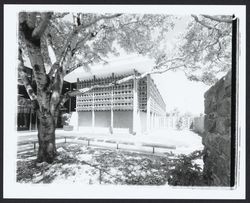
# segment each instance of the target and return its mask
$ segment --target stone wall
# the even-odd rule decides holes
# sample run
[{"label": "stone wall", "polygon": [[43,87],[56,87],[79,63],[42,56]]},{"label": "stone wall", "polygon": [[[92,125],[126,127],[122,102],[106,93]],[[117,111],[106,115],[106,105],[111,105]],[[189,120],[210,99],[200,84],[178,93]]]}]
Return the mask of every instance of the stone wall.
[{"label": "stone wall", "polygon": [[193,120],[192,130],[200,135],[202,135],[204,132],[204,116],[200,116],[198,117],[194,117]]},{"label": "stone wall", "polygon": [[205,93],[205,119],[204,124],[205,130],[202,141],[205,147],[204,164],[205,179],[207,180],[207,184],[211,185],[222,186],[230,186],[230,175],[231,139],[231,71],[226,76],[221,79]]}]

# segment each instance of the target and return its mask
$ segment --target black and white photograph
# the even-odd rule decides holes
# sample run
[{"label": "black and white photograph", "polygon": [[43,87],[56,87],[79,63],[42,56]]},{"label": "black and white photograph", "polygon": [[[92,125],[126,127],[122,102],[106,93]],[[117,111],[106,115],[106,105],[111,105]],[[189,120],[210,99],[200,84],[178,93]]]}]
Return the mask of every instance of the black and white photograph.
[{"label": "black and white photograph", "polygon": [[224,198],[245,199],[245,83],[245,6],[240,6],[150,5],[17,5],[4,5],[4,12],[4,119],[4,197],[35,198],[188,198]]}]

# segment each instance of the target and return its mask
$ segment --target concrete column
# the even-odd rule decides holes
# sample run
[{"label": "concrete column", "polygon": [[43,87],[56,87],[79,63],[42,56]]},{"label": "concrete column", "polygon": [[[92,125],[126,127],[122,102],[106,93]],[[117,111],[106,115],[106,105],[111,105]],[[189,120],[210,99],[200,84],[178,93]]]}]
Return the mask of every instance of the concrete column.
[{"label": "concrete column", "polygon": [[151,126],[150,110],[151,112],[150,108],[150,104],[151,102],[150,96],[147,101],[147,132],[149,132],[151,127],[150,124]]},{"label": "concrete column", "polygon": [[113,107],[111,107],[111,122],[110,129],[110,133],[113,134],[113,122],[114,124],[113,115]]},{"label": "concrete column", "polygon": [[[138,131],[139,120],[138,117],[138,81],[135,79],[134,78],[133,85],[133,134],[136,134]],[[136,71],[134,74],[136,75]]]},{"label": "concrete column", "polygon": [[151,121],[151,103],[150,88],[150,75],[147,75],[147,133],[151,132],[150,131],[152,122]]},{"label": "concrete column", "polygon": [[156,114],[154,112],[153,117],[154,129],[156,128]]},{"label": "concrete column", "polygon": [[[76,121],[76,131],[79,131],[79,112],[77,108],[77,96],[76,99],[76,118],[77,116]],[[81,88],[80,85],[80,81],[78,77],[77,80],[76,89],[80,89]]]},{"label": "concrete column", "polygon": [[[112,87],[111,92],[111,111],[110,109],[111,113],[111,120],[110,129],[110,133],[113,134],[113,126],[114,122],[113,117],[113,101],[114,91],[114,87]],[[112,73],[112,83],[114,80],[114,73]]]},{"label": "concrete column", "polygon": [[95,112],[93,108],[92,110],[92,128],[96,127],[95,126]]},{"label": "concrete column", "polygon": [[[92,130],[94,133],[95,123],[95,104],[94,106],[95,102],[94,90],[91,91],[93,91],[92,94]],[[95,75],[93,79],[94,80],[94,84],[92,85],[95,85]]]},{"label": "concrete column", "polygon": [[79,113],[76,109],[77,114],[76,125],[76,130],[79,131]]},{"label": "concrete column", "polygon": [[157,128],[158,123],[157,120],[157,116],[155,112],[155,128]]}]

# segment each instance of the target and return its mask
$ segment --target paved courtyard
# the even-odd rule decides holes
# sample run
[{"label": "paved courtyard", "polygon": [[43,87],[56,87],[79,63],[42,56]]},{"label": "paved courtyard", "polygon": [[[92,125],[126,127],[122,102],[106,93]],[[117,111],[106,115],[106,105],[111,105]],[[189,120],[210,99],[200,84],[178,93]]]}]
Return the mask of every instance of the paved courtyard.
[{"label": "paved courtyard", "polygon": [[[163,129],[152,132],[146,135],[117,134],[92,134],[86,133],[79,131],[65,131],[61,129],[56,129],[56,135],[57,143],[64,142],[82,142],[91,146],[101,146],[109,148],[116,148],[130,150],[150,152],[158,153],[171,152],[175,154],[188,154],[196,150],[202,150],[203,148],[201,137],[197,134],[189,130],[181,130]],[[37,141],[37,131],[26,131],[24,132],[18,132],[18,150],[24,150],[28,148],[32,148],[35,141]],[[29,143],[29,145],[26,144]]]}]

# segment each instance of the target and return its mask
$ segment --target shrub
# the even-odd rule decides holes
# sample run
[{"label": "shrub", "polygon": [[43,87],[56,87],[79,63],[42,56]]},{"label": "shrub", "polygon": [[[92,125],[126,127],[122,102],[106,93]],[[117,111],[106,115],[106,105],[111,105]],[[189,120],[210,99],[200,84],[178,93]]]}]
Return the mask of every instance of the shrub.
[{"label": "shrub", "polygon": [[68,126],[70,122],[71,114],[69,113],[65,113],[61,115],[62,121],[62,125],[64,126]]},{"label": "shrub", "polygon": [[176,129],[178,130],[182,130],[184,126],[183,127],[184,122],[183,124],[183,118],[179,118],[176,124]]},{"label": "shrub", "polygon": [[178,159],[175,160],[173,164],[175,167],[169,171],[169,175],[168,182],[169,185],[178,186],[198,186],[205,185],[204,176],[204,175],[201,168],[198,164],[194,163],[194,160],[201,158],[203,155],[203,151],[197,151],[199,150],[195,151],[189,155],[183,155],[183,154],[178,156]]}]

